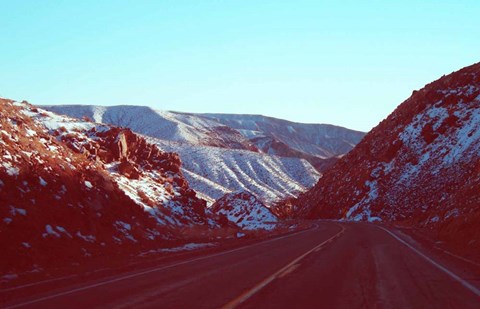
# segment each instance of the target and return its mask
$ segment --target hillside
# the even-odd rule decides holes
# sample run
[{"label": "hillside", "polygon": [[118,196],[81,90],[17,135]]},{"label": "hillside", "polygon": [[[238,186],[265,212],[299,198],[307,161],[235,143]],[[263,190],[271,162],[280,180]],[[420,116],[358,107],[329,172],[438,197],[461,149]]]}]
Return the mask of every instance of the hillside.
[{"label": "hillside", "polygon": [[312,187],[318,180],[320,175],[310,163],[305,160],[294,158],[288,158],[269,155],[243,150],[173,143],[151,138],[147,140],[156,144],[164,151],[178,153],[183,162],[182,171],[190,186],[204,199],[210,204],[227,193],[243,190],[248,190],[269,206],[278,201],[290,197],[294,197]]},{"label": "hillside", "polygon": [[115,106],[73,105],[50,105],[42,107],[60,114],[64,114],[77,118],[88,117],[99,123],[107,123],[119,126],[131,128],[135,132],[159,139],[177,142],[185,142],[197,145],[213,146],[234,149],[241,149],[288,157],[292,157],[326,159],[343,155],[353,148],[363,137],[364,133],[336,126],[324,124],[309,124],[297,123],[260,115],[210,114],[181,113],[157,110],[143,106]]},{"label": "hillside", "polygon": [[237,130],[254,144],[257,148],[266,153],[289,157],[294,156],[301,157],[302,155],[306,158],[313,157],[324,159],[343,155],[352,149],[363,137],[364,133],[337,126],[325,124],[311,124],[297,123],[285,120],[259,115],[212,114],[202,114],[203,117],[214,120]]},{"label": "hillside", "polygon": [[56,113],[67,115],[71,117],[80,118],[87,117],[98,123],[104,123],[122,127],[127,127],[138,133],[148,136],[164,140],[208,146],[211,146],[234,149],[244,149],[254,151],[258,151],[256,147],[252,144],[237,131],[230,128],[215,121],[197,116],[157,110],[144,106],[129,106],[125,105],[108,107],[89,105],[51,105],[41,107]]},{"label": "hillside", "polygon": [[178,155],[161,151],[141,137],[126,129],[59,116],[24,103],[0,99],[0,202],[0,246],[2,250],[2,262],[0,266],[0,278],[5,279],[14,279],[21,273],[32,273],[67,264],[77,264],[95,257],[119,255],[159,246],[166,242],[181,237],[177,229],[197,226],[202,229],[219,226],[205,208],[205,201],[197,198],[195,192],[189,187],[180,170],[181,162]]},{"label": "hillside", "polygon": [[375,128],[350,152],[327,171],[314,188],[301,196],[295,204],[298,215],[311,218],[331,218],[361,221],[383,221],[421,228],[451,249],[476,259],[480,258],[480,145],[480,64],[475,64],[443,77],[416,92]]},{"label": "hillside", "polygon": [[[229,123],[222,123],[222,118],[218,114],[214,120],[213,115],[189,114],[154,110],[148,107],[136,106],[116,106],[108,107],[75,105],[43,106],[54,112],[79,118],[86,117],[100,123],[106,123],[129,128],[148,137],[151,142],[156,144],[165,151],[178,153],[184,165],[182,169],[191,187],[210,204],[227,193],[239,190],[249,190],[269,206],[282,199],[295,196],[313,186],[320,176],[319,170],[326,169],[336,160],[336,156],[349,150],[364,134],[343,128],[326,125],[297,124],[264,116],[229,115],[245,119],[244,129],[232,128]],[[254,125],[250,119],[254,117],[257,130],[265,130],[265,132],[247,130],[249,125]],[[259,138],[270,139],[269,146],[263,142],[259,142]],[[325,143],[327,150],[323,150],[321,143]],[[315,137],[317,132],[321,132],[321,137]],[[291,146],[284,143],[290,139]]]}]

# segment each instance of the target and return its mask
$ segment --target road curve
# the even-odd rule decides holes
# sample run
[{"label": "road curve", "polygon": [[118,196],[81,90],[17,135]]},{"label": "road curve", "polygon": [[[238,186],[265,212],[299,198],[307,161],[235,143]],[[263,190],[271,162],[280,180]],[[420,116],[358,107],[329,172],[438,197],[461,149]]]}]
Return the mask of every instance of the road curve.
[{"label": "road curve", "polygon": [[83,283],[74,287],[67,287],[2,304],[9,308],[229,308],[479,308],[480,299],[476,285],[460,277],[421,252],[398,239],[388,231],[371,224],[353,223],[319,222],[313,229],[244,247],[164,265],[107,279]]}]

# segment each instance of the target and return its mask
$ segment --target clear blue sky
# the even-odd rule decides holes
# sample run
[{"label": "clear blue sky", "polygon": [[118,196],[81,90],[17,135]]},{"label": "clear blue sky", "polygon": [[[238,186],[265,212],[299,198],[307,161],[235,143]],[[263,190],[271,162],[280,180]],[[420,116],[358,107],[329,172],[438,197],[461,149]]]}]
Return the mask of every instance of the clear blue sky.
[{"label": "clear blue sky", "polygon": [[302,122],[330,123],[366,131],[377,124],[416,89],[446,73],[480,61],[480,1],[304,1],[300,0],[252,1],[167,0],[147,1],[37,1],[0,1],[0,96],[21,100],[25,99],[35,104],[88,104],[111,105],[123,104],[148,105],[159,109],[195,112],[256,113]]}]

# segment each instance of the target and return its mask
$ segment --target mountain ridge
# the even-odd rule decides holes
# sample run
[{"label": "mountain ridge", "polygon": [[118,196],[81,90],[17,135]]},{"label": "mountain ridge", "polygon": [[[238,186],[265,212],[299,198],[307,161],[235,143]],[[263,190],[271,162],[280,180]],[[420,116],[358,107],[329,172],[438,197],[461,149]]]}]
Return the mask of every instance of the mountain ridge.
[{"label": "mountain ridge", "polygon": [[[193,126],[196,130],[205,131],[217,127],[230,127],[243,136],[226,136],[237,140],[241,145],[229,148],[257,151],[249,143],[249,136],[241,133],[242,125],[235,121],[240,119],[249,121],[251,126],[251,117],[257,119],[257,126],[263,121],[274,121],[263,126],[265,128],[270,127],[268,132],[260,132],[267,135],[272,134],[272,129],[276,129],[291,125],[299,127],[306,133],[312,129],[323,133],[326,139],[334,139],[336,130],[340,132],[340,137],[347,137],[346,143],[341,145],[341,149],[335,149],[332,144],[327,150],[321,149],[320,141],[315,141],[311,138],[311,143],[318,147],[317,151],[308,151],[304,154],[315,156],[323,159],[345,154],[364,136],[363,132],[329,124],[320,124],[300,123],[262,115],[238,114],[189,113],[172,111],[164,111],[146,106],[128,105],[105,106],[89,105],[41,105],[40,107],[59,113],[79,118],[86,116],[100,123],[109,123],[115,125],[129,127],[138,133],[161,139],[180,142],[187,142],[209,146],[222,146],[220,142],[212,143],[208,139],[200,141],[194,137],[190,141],[184,136],[176,136],[171,133],[161,132],[157,129],[141,127],[141,122],[158,125],[163,129],[167,127],[164,122],[171,124],[176,121],[176,126],[181,125]],[[298,151],[303,152],[303,150],[292,147]],[[285,135],[286,131],[281,134],[275,135]],[[157,121],[163,118],[164,121]],[[232,126],[232,122],[237,124]]]},{"label": "mountain ridge", "polygon": [[[363,133],[331,125],[305,124],[296,124],[299,134],[293,130],[283,129],[284,123],[295,124],[291,122],[263,116],[254,116],[269,122],[263,126],[266,132],[261,134],[262,141],[252,137],[244,130],[233,128],[227,123],[199,114],[160,111],[144,106],[122,106],[102,107],[91,105],[56,105],[43,107],[60,114],[65,114],[78,118],[87,117],[97,122],[104,122],[127,127],[144,136],[164,150],[179,153],[184,164],[182,168],[191,186],[211,204],[224,194],[243,189],[248,189],[266,204],[271,205],[284,198],[291,198],[313,186],[321,175],[318,171],[322,171],[336,161],[336,155],[350,149],[353,143],[363,137]],[[340,130],[345,135],[353,134],[353,140],[342,144],[343,150],[335,150],[335,143],[331,143],[330,150],[321,150],[322,139],[316,141],[309,132],[313,128],[320,128],[314,130]],[[252,164],[262,171],[271,170],[277,185],[264,185],[270,182],[272,178],[266,173],[258,173],[251,168]],[[298,172],[289,168],[286,174],[284,165],[297,166]],[[230,115],[230,117],[249,117],[240,115]],[[209,161],[214,165],[206,165]],[[219,158],[213,163],[213,158]],[[307,147],[311,151],[304,151]],[[224,167],[222,172],[219,166]],[[290,138],[291,144],[287,144]]]}]

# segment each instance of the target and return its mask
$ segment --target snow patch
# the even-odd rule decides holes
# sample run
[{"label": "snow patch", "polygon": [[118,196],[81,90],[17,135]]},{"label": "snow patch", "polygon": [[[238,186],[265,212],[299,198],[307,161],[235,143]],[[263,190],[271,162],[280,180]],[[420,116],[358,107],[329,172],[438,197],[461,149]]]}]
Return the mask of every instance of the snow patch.
[{"label": "snow patch", "polygon": [[41,177],[39,177],[39,181],[40,185],[44,187],[48,185],[48,183]]},{"label": "snow patch", "polygon": [[92,235],[83,235],[79,230],[76,234],[76,236],[77,236],[85,241],[90,242],[92,243],[96,241],[96,237]]},{"label": "snow patch", "polygon": [[172,248],[164,248],[155,250],[151,250],[141,253],[140,256],[145,256],[150,254],[159,253],[175,252],[188,251],[204,248],[212,247],[218,245],[215,243],[189,243],[182,246],[180,246]]},{"label": "snow patch", "polygon": [[46,225],[45,227],[46,233],[45,233],[42,235],[44,238],[48,236],[49,235],[55,236],[55,237],[59,238],[62,236],[54,230],[51,225]]},{"label": "snow patch", "polygon": [[18,208],[11,206],[10,207],[10,214],[14,216],[17,214],[19,214],[26,217],[27,213],[26,209]]},{"label": "snow patch", "polygon": [[10,162],[6,161],[5,161],[1,163],[5,169],[7,174],[10,176],[18,176],[19,174],[19,168],[13,166]]}]

